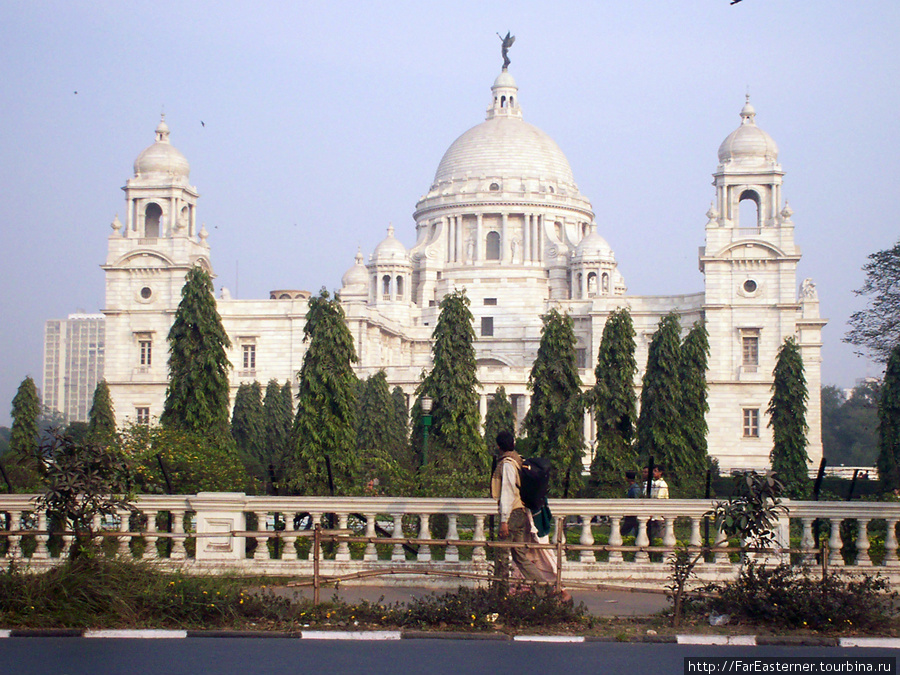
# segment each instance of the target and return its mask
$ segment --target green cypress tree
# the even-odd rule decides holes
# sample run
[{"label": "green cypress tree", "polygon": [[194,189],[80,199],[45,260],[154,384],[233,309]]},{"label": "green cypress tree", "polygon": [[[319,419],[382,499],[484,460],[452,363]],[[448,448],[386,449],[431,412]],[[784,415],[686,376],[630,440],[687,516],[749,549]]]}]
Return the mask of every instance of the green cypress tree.
[{"label": "green cypress tree", "polygon": [[681,352],[680,325],[678,315],[672,312],[660,319],[657,330],[651,339],[641,395],[641,408],[638,420],[637,437],[637,449],[642,462],[653,456],[656,463],[663,465],[668,475],[677,483],[679,479],[678,470],[687,463],[687,450],[681,421],[682,409],[682,395],[680,383]]},{"label": "green cypress tree", "polygon": [[223,439],[230,438],[229,412],[230,408],[228,371],[231,367],[225,350],[231,346],[217,310],[211,275],[196,265],[187,273],[181,300],[168,336],[169,350],[169,380],[163,412],[160,418],[161,425],[167,428],[197,432]]},{"label": "green cypress tree", "polygon": [[293,399],[290,381],[281,386],[275,378],[268,382],[263,402],[265,429],[265,446],[267,485],[271,482],[270,491],[277,494],[282,483],[291,453],[291,432],[293,421]]},{"label": "green cypress tree", "polygon": [[515,435],[516,431],[515,417],[512,406],[504,387],[500,385],[492,397],[488,398],[484,427],[484,440],[489,452],[496,452],[496,437],[502,431],[507,431]]},{"label": "green cypress tree", "polygon": [[360,460],[363,480],[366,485],[377,480],[381,493],[392,494],[401,494],[399,487],[407,487],[410,476],[403,468],[407,464],[407,439],[406,426],[398,416],[395,402],[388,387],[386,373],[382,370],[366,379],[360,402],[360,415],[357,436],[357,450]]},{"label": "green cypress tree", "polygon": [[706,377],[709,351],[708,332],[702,322],[696,322],[682,342],[681,361],[682,431],[688,452],[685,463],[677,468],[677,474],[679,490],[684,497],[698,497],[702,496],[706,472],[709,466],[707,439],[708,428],[705,416],[709,409],[707,398],[708,387]]},{"label": "green cypress tree", "polygon": [[394,404],[396,417],[400,421],[405,432],[408,432],[409,420],[409,412],[407,406],[407,397],[403,390],[400,386],[395,386],[391,393],[392,399]]},{"label": "green cypress tree", "polygon": [[303,338],[308,346],[299,375],[299,389],[292,438],[294,460],[291,476],[292,486],[309,494],[339,494],[347,494],[356,487],[357,459],[356,447],[357,393],[358,381],[351,364],[357,360],[353,340],[345,321],[345,315],[338,296],[332,297],[324,287],[318,296],[310,298]]},{"label": "green cypress tree", "polygon": [[637,415],[637,400],[634,385],[634,376],[638,371],[635,355],[635,332],[628,308],[614,310],[609,316],[603,330],[595,374],[595,385],[590,396],[597,428],[597,442],[591,468],[592,481],[602,496],[621,497],[625,479],[625,470],[637,470],[638,460],[633,445]]},{"label": "green cypress tree", "polygon": [[883,487],[887,491],[900,488],[900,344],[896,344],[890,353],[879,399],[878,409],[880,442],[877,466]]},{"label": "green cypress tree", "polygon": [[417,450],[421,450],[421,417],[420,398],[427,394],[433,399],[432,422],[428,450],[428,463],[421,475],[423,491],[427,494],[447,496],[470,496],[484,494],[488,484],[490,461],[480,430],[480,417],[476,359],[474,345],[475,336],[469,300],[463,291],[456,291],[445,296],[440,304],[440,314],[433,333],[433,367],[417,389],[417,401],[413,408],[414,432],[417,438]]},{"label": "green cypress tree", "polygon": [[808,468],[809,458],[806,450],[808,425],[805,420],[808,396],[800,347],[793,337],[788,337],[778,351],[774,372],[773,393],[768,410],[770,417],[768,425],[773,431],[773,448],[770,455],[772,468],[784,485],[786,494],[793,498],[803,498],[808,492]]},{"label": "green cypress tree", "polygon": [[539,349],[530,374],[528,386],[533,391],[530,409],[525,418],[524,426],[532,453],[550,460],[554,474],[550,490],[552,496],[563,497],[576,496],[583,486],[584,433],[583,428],[584,403],[581,392],[581,382],[577,370],[575,339],[572,318],[553,309],[544,318]]},{"label": "green cypress tree", "polygon": [[268,482],[268,455],[266,451],[266,434],[261,385],[255,381],[251,383],[242,383],[236,392],[231,423],[231,431],[237,451],[249,473],[264,485]]},{"label": "green cypress tree", "polygon": [[30,491],[40,486],[41,482],[38,458],[39,429],[38,422],[41,411],[41,406],[34,380],[29,376],[22,381],[12,402],[12,424],[9,445],[9,451],[4,457],[4,466],[15,491]]},{"label": "green cypress tree", "polygon": [[107,447],[113,444],[116,438],[116,426],[114,410],[108,384],[104,378],[97,385],[94,392],[92,404],[89,414],[89,420],[87,432],[87,438],[89,442]]}]

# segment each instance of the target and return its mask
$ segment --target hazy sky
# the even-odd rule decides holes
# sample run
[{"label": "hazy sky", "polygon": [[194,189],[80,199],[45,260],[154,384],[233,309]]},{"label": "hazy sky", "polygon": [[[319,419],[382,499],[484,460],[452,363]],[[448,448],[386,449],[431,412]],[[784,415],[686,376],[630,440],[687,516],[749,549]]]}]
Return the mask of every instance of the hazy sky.
[{"label": "hazy sky", "polygon": [[482,121],[501,64],[498,31],[518,38],[510,53],[525,118],[555,139],[569,159],[580,189],[593,203],[599,232],[614,250],[630,294],[678,294],[702,291],[698,260],[720,143],[736,126],[748,88],[759,126],[775,138],[802,257],[798,277],[816,280],[825,318],[823,382],[844,385],[879,371],[841,342],[849,314],[865,304],[851,292],[861,285],[867,254],[893,245],[900,235],[897,223],[900,7],[895,1],[797,0],[640,0],[573,3],[521,2],[152,2],[94,2],[0,3],[0,184],[4,193],[0,235],[4,258],[0,294],[0,424],[9,424],[9,403],[26,374],[41,386],[43,322],[81,310],[95,313],[104,307],[103,264],[112,218],[125,215],[122,188],[164,111],[173,143],[191,162],[191,182],[201,192],[197,219],[206,224],[217,281],[239,298],[265,297],[274,288],[337,289],[359,246],[368,256],[391,224],[407,247],[414,242],[413,206],[428,188],[444,152],[458,135]]}]

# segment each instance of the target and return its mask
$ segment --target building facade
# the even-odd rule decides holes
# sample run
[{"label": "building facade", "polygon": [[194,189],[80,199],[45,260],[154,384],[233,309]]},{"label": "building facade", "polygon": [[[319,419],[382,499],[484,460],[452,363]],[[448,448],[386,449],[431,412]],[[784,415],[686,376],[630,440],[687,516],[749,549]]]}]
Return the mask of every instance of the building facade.
[{"label": "building facade", "polygon": [[105,350],[105,320],[102,314],[75,313],[64,320],[50,320],[45,323],[44,344],[42,402],[46,409],[62,414],[67,422],[83,422],[88,420],[96,385],[103,379]]},{"label": "building facade", "polygon": [[[596,356],[607,315],[619,307],[629,308],[636,327],[638,365],[645,365],[648,345],[661,317],[674,310],[685,328],[704,320],[710,333],[709,394],[709,449],[724,469],[767,467],[772,440],[766,416],[777,349],[788,336],[800,340],[810,392],[819,391],[822,326],[814,284],[809,279],[799,288],[795,270],[801,254],[795,244],[792,211],[782,197],[783,175],[774,141],[756,125],[755,111],[748,101],[740,112],[740,125],[721,144],[699,264],[704,276],[704,292],[684,295],[630,296],[612,250],[601,234],[589,199],[580,193],[565,155],[549,136],[524,120],[516,82],[505,68],[493,83],[486,119],[460,136],[443,155],[429,188],[414,209],[416,243],[408,250],[388,227],[387,236],[366,259],[360,251],[342,280],[341,298],[359,357],[357,371],[361,378],[385,369],[389,383],[411,394],[431,362],[431,335],[444,294],[464,287],[474,313],[482,415],[496,387],[505,386],[520,422],[529,406],[528,376],[539,345],[543,316],[553,307],[574,318],[581,378],[586,388],[593,384]],[[197,190],[189,184],[189,163],[170,143],[164,119],[156,129],[156,141],[139,155],[126,186],[126,221],[113,221],[106,264],[106,373],[120,422],[151,420],[162,412],[167,376],[165,342],[187,270],[194,264],[213,272],[206,230],[197,228]],[[217,305],[232,343],[232,390],[245,381],[294,380],[304,357],[303,328],[309,293],[276,289],[268,299],[237,300],[224,291]],[[821,457],[819,396],[809,398],[809,454],[814,463]],[[592,420],[585,416],[586,439],[594,438]]]}]

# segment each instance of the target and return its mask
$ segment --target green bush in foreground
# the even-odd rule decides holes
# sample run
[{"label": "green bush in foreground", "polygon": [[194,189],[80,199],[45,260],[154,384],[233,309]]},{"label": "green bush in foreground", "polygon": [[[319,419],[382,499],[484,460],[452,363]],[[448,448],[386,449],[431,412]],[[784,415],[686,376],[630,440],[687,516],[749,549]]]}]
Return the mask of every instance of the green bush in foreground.
[{"label": "green bush in foreground", "polygon": [[844,578],[832,573],[822,577],[809,575],[787,565],[769,567],[750,562],[743,570],[737,581],[725,584],[714,584],[706,588],[719,595],[708,600],[708,608],[720,614],[729,614],[735,618],[787,628],[823,631],[834,630],[862,630],[882,627],[889,622],[893,614],[892,606],[897,594],[891,591],[888,581],[882,577],[864,575],[853,578]]}]

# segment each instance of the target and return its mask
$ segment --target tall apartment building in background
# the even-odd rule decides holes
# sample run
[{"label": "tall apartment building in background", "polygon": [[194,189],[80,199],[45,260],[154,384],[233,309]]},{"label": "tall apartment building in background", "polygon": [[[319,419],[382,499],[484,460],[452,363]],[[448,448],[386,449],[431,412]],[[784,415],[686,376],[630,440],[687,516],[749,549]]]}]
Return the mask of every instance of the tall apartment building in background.
[{"label": "tall apartment building in background", "polygon": [[105,317],[101,314],[74,313],[64,320],[48,320],[45,325],[42,405],[47,409],[62,414],[67,422],[87,421],[96,385],[103,379],[105,343]]}]

